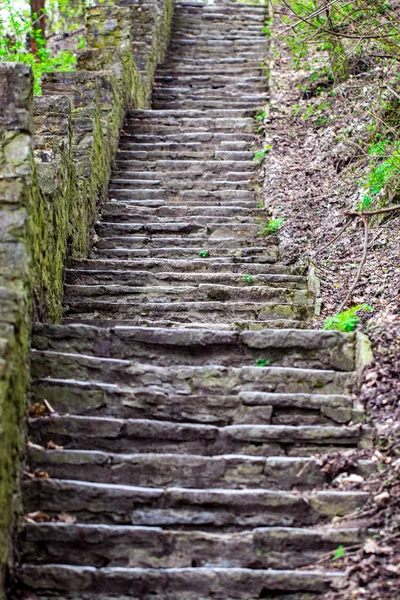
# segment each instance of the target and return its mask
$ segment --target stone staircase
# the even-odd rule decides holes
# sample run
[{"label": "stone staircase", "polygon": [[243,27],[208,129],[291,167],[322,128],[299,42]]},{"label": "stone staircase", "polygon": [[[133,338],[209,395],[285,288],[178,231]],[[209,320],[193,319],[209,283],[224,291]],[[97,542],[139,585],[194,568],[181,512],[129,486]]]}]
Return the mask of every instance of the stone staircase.
[{"label": "stone staircase", "polygon": [[[369,446],[372,434],[355,424],[361,416],[348,391],[356,383],[354,335],[308,329],[314,303],[303,268],[280,266],[277,238],[258,234],[268,220],[255,186],[254,115],[267,102],[266,81],[260,66],[267,54],[267,39],[262,33],[266,8],[224,1],[213,4],[190,1],[177,3],[169,58],[155,79],[153,110],[133,111],[126,120],[106,205],[99,220],[91,257],[73,261],[66,276],[64,325],[36,324],[33,337],[32,367],[34,388],[29,426],[28,469],[32,474],[23,484],[25,518],[21,524],[19,583],[31,598],[147,600],[258,599],[309,600],[320,597],[344,574],[314,570],[312,565],[322,554],[363,540],[360,530],[331,525],[331,518],[356,511],[368,499],[367,493],[333,489],[314,455]],[[371,470],[370,462],[361,460],[353,470],[363,476]]]}]

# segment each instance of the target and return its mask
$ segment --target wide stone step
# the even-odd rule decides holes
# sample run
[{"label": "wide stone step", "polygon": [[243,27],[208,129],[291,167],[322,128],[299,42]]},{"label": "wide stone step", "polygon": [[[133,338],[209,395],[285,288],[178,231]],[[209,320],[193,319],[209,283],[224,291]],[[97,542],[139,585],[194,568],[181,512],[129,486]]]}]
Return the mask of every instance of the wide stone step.
[{"label": "wide stone step", "polygon": [[70,480],[40,479],[23,481],[24,509],[28,512],[41,511],[55,518],[61,511],[72,515],[81,523],[96,523],[128,525],[186,526],[201,525],[211,528],[238,528],[258,526],[292,526],[311,525],[353,512],[365,504],[370,496],[367,492],[320,491],[299,493],[265,490],[258,488],[242,490],[224,489],[198,489],[173,487],[161,488],[106,484]]},{"label": "wide stone step", "polygon": [[[223,109],[226,105],[226,101],[221,99],[213,100],[212,99],[204,100],[189,99],[185,100],[168,100],[164,99],[158,100],[156,97],[153,101],[153,108],[164,108],[167,104],[169,108],[182,109],[187,109],[203,107],[206,109]],[[256,111],[257,109],[261,110],[266,103],[268,99],[259,99],[261,100],[251,102],[247,101],[243,101],[239,99],[230,101],[230,105],[234,108],[247,109],[252,106],[253,106]]]},{"label": "wide stone step", "polygon": [[228,257],[219,259],[215,258],[199,258],[188,261],[183,259],[149,259],[145,258],[138,260],[92,259],[71,259],[70,266],[73,269],[86,270],[116,270],[134,273],[138,271],[147,271],[153,273],[164,273],[172,271],[180,271],[183,273],[216,273],[227,272],[243,274],[244,273],[253,275],[262,274],[293,275],[305,275],[305,268],[300,266],[287,266],[279,264],[270,264],[262,262],[262,258],[258,257],[256,262],[252,258],[248,258],[240,257]]},{"label": "wide stone step", "polygon": [[169,568],[212,567],[262,569],[293,569],[311,565],[322,555],[336,550],[339,545],[346,547],[363,543],[368,534],[354,528],[340,529],[324,527],[318,529],[281,527],[257,528],[230,533],[204,532],[196,529],[188,531],[172,530],[152,527],[88,524],[40,523],[23,525],[21,535],[21,551],[24,562],[34,564],[48,563],[92,566],[98,568],[107,567],[128,567],[133,564],[143,568]]},{"label": "wide stone step", "polygon": [[[29,434],[32,442],[44,446],[51,442],[68,449],[81,449],[121,453],[158,454],[172,453],[179,455],[193,454],[204,456],[214,456],[227,454],[268,457],[306,457],[344,450],[372,447],[372,431],[358,427],[330,426],[248,425],[244,424],[219,427],[210,424],[188,423],[150,419],[127,419],[112,417],[72,415],[74,407],[70,398],[70,408],[64,416],[55,415],[30,419],[29,426]],[[43,398],[62,409],[66,407],[62,394],[68,393],[68,383],[73,387],[74,383],[50,380],[40,389],[36,388],[39,403]],[[81,394],[81,405],[76,404],[76,410],[85,410],[84,398]],[[46,390],[50,393],[48,397],[43,396]],[[56,394],[51,395],[52,388]]]},{"label": "wide stone step", "polygon": [[[141,236],[130,235],[126,236],[100,237],[95,246],[97,250],[101,249],[116,248],[136,249],[151,248],[171,248],[176,250],[179,248],[187,249],[189,247],[193,249],[197,249],[197,254],[206,248],[213,255],[222,251],[225,255],[227,250],[234,250],[233,255],[244,254],[240,252],[241,248],[250,255],[257,253],[254,248],[246,246],[246,240],[239,241],[235,238],[210,238],[206,235],[172,236],[157,235],[147,236]],[[274,252],[278,252],[277,242],[272,237],[265,240],[262,246],[260,247],[263,252],[270,247],[271,257]],[[178,273],[176,274],[178,284],[186,278],[180,278]],[[234,279],[235,283],[240,281],[237,276],[231,275]],[[247,285],[257,283],[254,280],[245,284]],[[241,284],[245,283],[242,277]]]},{"label": "wide stone step", "polygon": [[[223,455],[215,457],[208,457],[192,455],[160,454],[120,454],[83,450],[48,450],[36,448],[30,448],[27,453],[31,471],[38,469],[44,471],[53,479],[72,479],[87,482],[145,487],[167,487],[173,485],[177,487],[203,489],[209,488],[228,489],[236,489],[255,488],[277,490],[307,490],[328,485],[330,481],[316,458],[282,457],[254,457],[243,455]],[[366,477],[372,472],[374,463],[370,461],[360,461],[348,471]]]},{"label": "wide stone step", "polygon": [[[120,142],[120,150],[142,151],[163,150],[181,150],[199,150],[210,147],[222,150],[247,150],[251,144],[245,140],[222,140],[218,142],[214,139],[201,141],[190,140],[186,141],[165,141],[149,142],[148,140],[137,142],[133,142],[129,137],[125,140]],[[151,138],[153,136],[147,136]]]},{"label": "wide stone step", "polygon": [[196,94],[197,98],[215,97],[215,94],[219,94],[223,98],[226,94],[232,96],[239,91],[250,96],[266,93],[267,89],[267,83],[265,77],[259,76],[254,76],[246,78],[241,77],[237,78],[227,75],[216,76],[208,75],[177,76],[174,74],[156,76],[153,92],[158,98],[179,94],[184,94],[191,91]]},{"label": "wide stone step", "polygon": [[[219,150],[214,148],[204,149],[182,147],[180,148],[166,148],[163,150],[154,149],[148,150],[120,150],[117,155],[117,161],[143,161],[166,160],[177,158],[182,160],[195,158],[197,160],[214,160],[245,161],[252,160],[255,152],[244,150],[237,151],[227,150]],[[223,102],[220,103],[222,107]]]},{"label": "wide stone step", "polygon": [[181,396],[186,399],[191,395],[204,396],[236,395],[241,392],[268,392],[314,394],[347,394],[356,378],[356,373],[338,372],[327,369],[309,369],[286,367],[257,366],[229,367],[216,365],[202,366],[178,366],[164,367],[151,364],[139,364],[134,360],[105,358],[71,353],[60,353],[48,351],[35,351],[31,374],[36,378],[43,378],[42,385],[46,386],[46,378],[51,377],[58,379],[70,379],[70,374],[74,372],[74,377],[83,381],[115,384],[126,390],[132,390],[140,387],[149,400],[155,394],[161,398],[168,398],[169,395]]},{"label": "wide stone step", "polygon": [[[139,171],[155,172],[159,173],[158,177],[163,177],[163,172],[165,175],[176,171],[180,172],[187,170],[186,178],[196,172],[203,177],[214,175],[222,176],[225,179],[231,176],[231,173],[255,172],[256,166],[256,162],[247,160],[245,161],[212,160],[208,161],[198,160],[176,160],[162,160],[145,162],[132,160],[116,161],[116,172],[120,171],[126,173],[126,171],[132,172]],[[159,132],[161,128],[155,127],[154,131]],[[174,129],[179,132],[179,127]]]},{"label": "wide stone step", "polygon": [[222,248],[210,249],[207,244],[205,248],[199,248],[197,245],[191,246],[189,238],[186,246],[173,248],[169,247],[148,247],[141,249],[126,247],[118,247],[118,243],[116,243],[117,248],[95,248],[91,255],[91,258],[103,258],[138,259],[149,258],[172,259],[176,260],[181,259],[186,259],[191,260],[198,257],[200,252],[207,252],[207,256],[211,256],[222,259],[232,257],[238,257],[255,259],[269,263],[276,262],[278,253],[276,247],[257,247],[241,248],[242,244],[238,240],[237,249]]},{"label": "wide stone step", "polygon": [[296,290],[281,288],[270,288],[266,286],[250,285],[246,287],[242,286],[219,285],[204,283],[196,285],[175,285],[171,282],[165,281],[164,285],[150,286],[126,286],[115,283],[103,285],[88,285],[78,284],[74,285],[66,284],[65,289],[65,303],[92,301],[113,302],[119,305],[138,301],[145,302],[158,302],[169,303],[174,301],[179,302],[193,302],[210,301],[233,302],[242,301],[248,303],[252,301],[282,304],[291,303],[296,306],[312,305],[313,299],[310,292],[302,290]]},{"label": "wide stone step", "polygon": [[[101,568],[61,565],[51,565],[39,566],[25,565],[21,571],[19,577],[21,583],[28,589],[35,591],[38,600],[48,600],[52,597],[61,597],[65,600],[77,600],[76,589],[85,600],[106,600],[117,595],[123,600],[152,600],[155,596],[161,600],[174,600],[178,598],[189,598],[195,600],[207,600],[213,597],[228,600],[252,600],[256,598],[268,598],[269,591],[273,594],[280,593],[281,600],[315,600],[320,593],[329,591],[331,582],[335,581],[337,586],[344,578],[344,574],[340,572],[308,571],[235,569],[224,568],[150,569],[113,567]],[[51,589],[51,597],[46,591]]]},{"label": "wide stone step", "polygon": [[[212,393],[199,393],[188,396],[173,391],[166,395],[158,386],[130,387],[126,388],[122,385],[97,382],[45,378],[35,380],[35,401],[52,400],[57,411],[63,413],[68,413],[68,406],[73,414],[118,416],[126,418],[142,418],[209,423],[224,426],[235,424],[274,425],[304,425],[311,426],[323,424],[335,425],[356,420],[363,414],[361,410],[353,410],[353,403],[350,396],[338,394],[324,394],[268,392],[242,392],[236,393],[227,391],[216,399]],[[324,440],[329,432],[317,430],[309,430]],[[34,353],[33,360],[41,360],[43,357]],[[142,354],[138,361],[144,363],[145,358]],[[167,365],[173,365],[175,361],[169,360]],[[48,357],[57,355],[49,353]],[[262,429],[264,434],[269,431]]]},{"label": "wide stone step", "polygon": [[[150,358],[153,364],[164,366],[175,364],[199,366],[216,365],[237,367],[254,365],[260,356],[268,360],[270,365],[300,368],[332,368],[344,371],[350,371],[354,369],[355,340],[354,335],[330,331],[300,330],[266,330],[258,332],[245,332],[209,330],[190,330],[131,327],[121,327],[106,329],[87,326],[71,325],[44,325],[37,324],[33,331],[33,348],[40,350],[53,350],[58,352],[81,353],[107,358],[119,358],[147,362]],[[283,411],[298,406],[312,410],[313,400],[306,396],[287,398],[279,394],[274,404],[278,410],[281,402]],[[248,402],[271,405],[273,398],[267,393],[256,392],[254,400]],[[337,400],[323,411],[328,415],[328,410],[349,408],[348,399],[344,397]],[[331,403],[322,397],[317,401]],[[324,410],[323,405],[317,408]]]},{"label": "wide stone step", "polygon": [[[225,143],[247,143],[250,145],[255,143],[254,135],[248,133],[214,132],[189,132],[191,131],[178,134],[168,134],[162,135],[158,134],[143,134],[137,133],[127,134],[125,131],[121,136],[120,144],[132,143],[147,144],[167,144],[176,143],[180,144],[209,143],[218,146]],[[188,177],[190,178],[190,173]]]},{"label": "wide stone step", "polygon": [[[119,200],[108,202],[104,205],[102,212],[102,219],[108,215],[118,215],[122,221],[132,218],[146,218],[149,222],[156,218],[163,218],[176,217],[180,218],[195,217],[205,217],[211,219],[215,217],[236,217],[240,220],[249,217],[256,221],[257,218],[266,220],[266,213],[264,209],[259,209],[255,208],[251,210],[241,207],[223,206],[214,206],[194,207],[178,204],[152,208],[132,206],[123,202],[125,198],[134,199],[149,199],[153,197],[163,197],[159,190],[148,190],[115,190],[112,195]],[[181,194],[182,201],[184,202],[186,198],[200,200],[204,197],[222,201],[225,197],[236,198],[243,200],[253,201],[254,193],[250,191],[242,190],[231,190],[227,191],[211,192],[199,190],[200,191],[188,191]],[[121,217],[125,214],[125,220]]]}]

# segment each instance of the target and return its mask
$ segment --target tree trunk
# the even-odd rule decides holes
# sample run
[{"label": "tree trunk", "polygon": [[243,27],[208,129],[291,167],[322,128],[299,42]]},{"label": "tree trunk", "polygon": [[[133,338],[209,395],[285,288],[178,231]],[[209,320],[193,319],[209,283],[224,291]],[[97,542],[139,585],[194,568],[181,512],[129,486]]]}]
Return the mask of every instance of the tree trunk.
[{"label": "tree trunk", "polygon": [[[45,7],[45,0],[30,0],[31,13],[33,24],[33,28],[36,32],[40,32],[40,37],[44,42],[46,38],[46,30]],[[32,51],[36,54],[38,49],[36,40],[33,36],[31,40]]]}]

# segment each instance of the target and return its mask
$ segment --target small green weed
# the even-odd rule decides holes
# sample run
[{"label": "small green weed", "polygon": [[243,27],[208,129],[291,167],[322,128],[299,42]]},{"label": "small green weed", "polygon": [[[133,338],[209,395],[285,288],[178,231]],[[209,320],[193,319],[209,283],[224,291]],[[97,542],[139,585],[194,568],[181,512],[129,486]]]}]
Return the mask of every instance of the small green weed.
[{"label": "small green weed", "polygon": [[344,557],[346,553],[345,549],[343,545],[339,545],[333,555],[333,559],[337,559],[342,558]]},{"label": "small green weed", "polygon": [[261,358],[256,359],[255,363],[257,367],[264,367],[268,366],[271,362],[271,360],[265,358],[259,357]]},{"label": "small green weed", "polygon": [[266,156],[270,151],[273,147],[269,144],[268,143],[265,147],[255,153],[253,159],[256,162],[260,165],[264,163]]},{"label": "small green weed", "polygon": [[327,318],[324,323],[323,329],[328,330],[336,330],[340,331],[349,332],[353,331],[360,321],[360,317],[356,313],[360,310],[370,311],[373,310],[372,307],[367,304],[360,304],[355,306],[332,317]]},{"label": "small green weed", "polygon": [[210,255],[209,250],[203,250],[198,252],[198,256],[202,257],[203,258],[208,258]]},{"label": "small green weed", "polygon": [[243,274],[242,280],[246,282],[249,285],[253,285],[255,281],[255,278],[253,276],[246,274],[244,276]]},{"label": "small green weed", "polygon": [[285,220],[285,218],[276,218],[278,219],[273,219],[269,220],[268,224],[259,231],[258,230],[258,235],[266,236],[267,235],[274,235],[276,234],[283,224]]}]

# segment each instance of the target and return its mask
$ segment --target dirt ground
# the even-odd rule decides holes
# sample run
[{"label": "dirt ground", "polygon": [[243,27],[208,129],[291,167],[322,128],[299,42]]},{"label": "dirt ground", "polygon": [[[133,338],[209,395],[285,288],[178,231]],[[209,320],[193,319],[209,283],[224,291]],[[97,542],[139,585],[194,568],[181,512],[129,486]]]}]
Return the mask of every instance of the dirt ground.
[{"label": "dirt ground", "polygon": [[[315,67],[308,71],[295,70],[292,55],[284,36],[278,35],[284,30],[277,15],[275,23],[270,111],[264,121],[264,138],[259,144],[270,147],[263,164],[263,181],[266,205],[272,218],[286,218],[280,233],[282,260],[289,265],[313,265],[321,283],[322,311],[313,324],[317,328],[322,327],[325,319],[335,314],[351,288],[363,254],[364,230],[360,218],[353,218],[337,241],[328,246],[345,224],[344,211],[355,210],[363,194],[371,165],[371,157],[368,153],[372,136],[381,130],[383,135],[399,139],[400,133],[396,125],[383,125],[382,100],[391,96],[400,64],[394,67],[375,60],[354,61],[351,79],[338,86],[326,85],[326,79],[309,82]],[[366,416],[364,425],[376,428],[376,445],[374,449],[347,456],[328,456],[324,458],[325,468],[338,488],[368,490],[372,499],[362,512],[338,523],[338,526],[358,526],[374,530],[365,545],[344,551],[344,556],[329,555],[317,566],[327,570],[340,569],[349,575],[343,587],[327,595],[326,600],[394,600],[400,598],[400,217],[371,221],[366,258],[361,277],[347,303],[347,307],[367,302],[374,310],[362,313],[362,320],[358,328],[369,335],[375,359],[363,372],[361,386],[353,393],[365,406]],[[376,464],[377,470],[366,480],[349,477],[347,471],[357,457],[371,458]],[[319,56],[315,59],[320,67],[324,59]],[[390,204],[400,203],[394,196]]]}]

